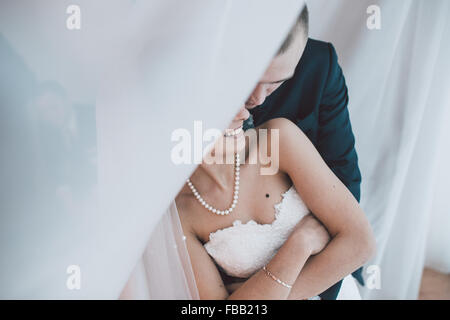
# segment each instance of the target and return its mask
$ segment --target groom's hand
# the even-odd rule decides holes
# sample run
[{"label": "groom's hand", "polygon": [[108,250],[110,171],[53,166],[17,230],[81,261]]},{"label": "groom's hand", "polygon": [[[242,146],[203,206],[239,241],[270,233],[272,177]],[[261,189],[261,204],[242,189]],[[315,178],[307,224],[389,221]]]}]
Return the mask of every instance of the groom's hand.
[{"label": "groom's hand", "polygon": [[294,237],[303,244],[305,248],[311,255],[315,255],[321,252],[326,246],[329,242],[331,238],[327,230],[322,223],[311,214],[309,214],[301,219],[299,223],[295,227],[290,236],[290,237]]}]

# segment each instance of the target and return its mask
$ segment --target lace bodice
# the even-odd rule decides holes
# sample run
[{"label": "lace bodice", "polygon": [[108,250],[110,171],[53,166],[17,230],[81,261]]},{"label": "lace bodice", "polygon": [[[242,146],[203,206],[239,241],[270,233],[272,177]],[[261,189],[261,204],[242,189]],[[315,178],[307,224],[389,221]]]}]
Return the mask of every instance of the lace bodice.
[{"label": "lace bodice", "polygon": [[247,278],[267,264],[287,239],[293,229],[300,220],[310,212],[298,194],[294,186],[293,186],[282,194],[282,200],[274,206],[275,210],[275,220],[270,224],[259,224],[252,220],[244,224],[239,220],[234,221],[233,226],[218,230],[210,234],[209,241],[203,245],[208,253],[225,272],[232,277]]}]

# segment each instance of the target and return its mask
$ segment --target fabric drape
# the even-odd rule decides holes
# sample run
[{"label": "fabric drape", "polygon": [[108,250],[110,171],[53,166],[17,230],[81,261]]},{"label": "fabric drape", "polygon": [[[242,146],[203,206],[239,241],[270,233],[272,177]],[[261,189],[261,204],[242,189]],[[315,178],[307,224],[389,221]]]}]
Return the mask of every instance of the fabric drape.
[{"label": "fabric drape", "polygon": [[[377,254],[369,264],[379,267],[381,278],[381,288],[365,288],[362,293],[365,299],[417,299],[424,264],[449,272],[450,251],[445,248],[449,244],[448,232],[450,225],[448,220],[450,209],[445,194],[449,192],[445,182],[450,170],[443,159],[449,159],[449,131],[445,129],[449,121],[450,97],[450,65],[447,58],[450,52],[450,2],[437,0],[361,1],[346,0],[336,1],[311,0],[307,2],[310,8],[311,36],[334,43],[348,84],[350,101],[349,106],[362,175],[361,203],[373,226],[377,240]],[[366,19],[372,19],[373,11],[368,9],[372,4],[380,8],[381,29],[368,29]],[[365,275],[366,279],[373,275],[373,269],[366,269]]]}]

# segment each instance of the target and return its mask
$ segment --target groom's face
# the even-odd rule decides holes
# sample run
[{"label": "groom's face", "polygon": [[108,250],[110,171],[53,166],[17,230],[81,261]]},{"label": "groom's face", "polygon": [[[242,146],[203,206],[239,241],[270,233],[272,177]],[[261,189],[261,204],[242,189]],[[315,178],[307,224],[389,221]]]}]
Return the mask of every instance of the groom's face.
[{"label": "groom's face", "polygon": [[276,56],[271,62],[271,63],[249,97],[245,104],[246,109],[252,109],[262,104],[268,96],[282,85],[287,80],[293,77],[295,69],[303,53],[307,42],[307,38],[304,34],[300,32],[285,52]]}]

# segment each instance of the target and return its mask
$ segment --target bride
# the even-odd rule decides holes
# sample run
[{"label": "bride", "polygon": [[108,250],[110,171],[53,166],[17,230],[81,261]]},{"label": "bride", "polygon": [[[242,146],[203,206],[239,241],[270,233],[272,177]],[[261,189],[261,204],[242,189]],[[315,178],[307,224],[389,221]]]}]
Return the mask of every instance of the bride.
[{"label": "bride", "polygon": [[[242,129],[243,121],[249,117],[248,111],[243,107],[232,122],[229,128],[209,152],[208,157],[220,160],[213,163],[204,160],[193,173],[175,199],[200,299],[312,299],[363,265],[371,256],[374,251],[374,240],[370,226],[357,201],[327,166],[305,134],[293,123],[283,118],[274,119],[256,128],[257,143],[249,144]],[[247,161],[256,155],[264,142],[267,146],[271,161],[278,161],[278,173],[270,175],[261,175],[261,170],[271,164]],[[228,163],[224,160],[228,157],[234,160]]]}]

